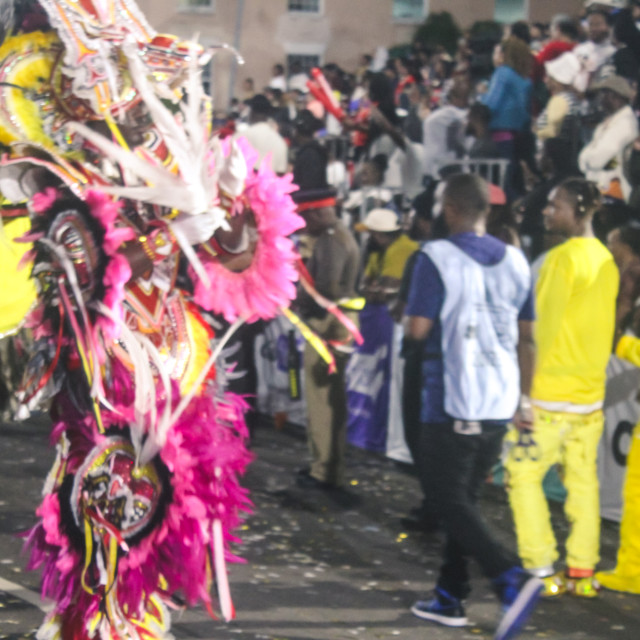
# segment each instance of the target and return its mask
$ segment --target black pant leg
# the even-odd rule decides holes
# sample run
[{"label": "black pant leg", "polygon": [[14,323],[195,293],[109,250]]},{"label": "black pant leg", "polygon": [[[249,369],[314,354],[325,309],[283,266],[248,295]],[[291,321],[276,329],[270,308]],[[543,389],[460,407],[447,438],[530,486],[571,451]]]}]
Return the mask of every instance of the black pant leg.
[{"label": "black pant leg", "polygon": [[415,465],[419,458],[420,436],[422,426],[420,412],[421,414],[422,366],[422,343],[405,347],[402,398],[402,412],[405,439]]},{"label": "black pant leg", "polygon": [[422,432],[420,473],[423,478],[423,485],[428,491],[427,495],[447,535],[444,560],[438,585],[455,597],[465,598],[469,591],[467,557],[474,558],[480,565],[485,575],[493,579],[519,562],[516,556],[504,548],[494,539],[483,518],[477,503],[479,492],[492,465],[497,460],[503,429],[477,435],[462,435],[454,432],[451,423],[425,425]]}]

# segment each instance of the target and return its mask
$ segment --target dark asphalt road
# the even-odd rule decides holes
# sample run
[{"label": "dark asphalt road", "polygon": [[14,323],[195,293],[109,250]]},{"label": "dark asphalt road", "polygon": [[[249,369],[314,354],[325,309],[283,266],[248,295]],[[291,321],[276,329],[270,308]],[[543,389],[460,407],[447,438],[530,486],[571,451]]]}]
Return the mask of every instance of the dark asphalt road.
[{"label": "dark asphalt road", "polygon": [[[257,430],[252,447],[256,458],[246,477],[256,509],[238,533],[242,541],[234,550],[248,562],[231,567],[231,582],[238,619],[229,624],[213,621],[200,609],[174,614],[173,632],[177,640],[369,640],[389,638],[416,639],[492,639],[499,608],[485,581],[476,573],[467,611],[472,624],[465,629],[445,629],[421,621],[409,614],[408,607],[431,589],[439,561],[440,535],[403,531],[399,518],[417,503],[417,479],[390,460],[352,449],[349,455],[350,491],[356,504],[346,504],[318,491],[298,489],[293,482],[295,471],[305,463],[306,449],[301,430],[291,428],[279,432],[267,425]],[[45,607],[37,593],[38,575],[24,572],[24,558],[20,556],[21,542],[15,535],[35,522],[33,513],[53,452],[48,445],[48,423],[44,417],[21,424],[0,424],[0,640],[32,639]],[[583,600],[567,597],[540,605],[520,638],[627,640],[640,638],[640,598],[606,592],[597,600]],[[489,520],[505,543],[514,545],[511,520],[503,489],[488,485],[484,502]],[[613,566],[618,534],[616,524],[603,523],[602,567]],[[561,538],[567,533],[559,507],[552,509]]]}]

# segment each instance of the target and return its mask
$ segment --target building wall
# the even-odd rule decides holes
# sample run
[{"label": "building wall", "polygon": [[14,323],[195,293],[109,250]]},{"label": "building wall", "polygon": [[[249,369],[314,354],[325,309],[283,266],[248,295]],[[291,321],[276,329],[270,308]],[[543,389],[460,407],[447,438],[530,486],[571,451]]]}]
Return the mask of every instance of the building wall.
[{"label": "building wall", "polygon": [[[430,10],[434,12],[449,11],[462,27],[468,27],[478,20],[494,20],[495,0],[430,0]],[[553,16],[559,13],[564,13],[577,16],[582,12],[584,5],[583,0],[525,0],[525,7],[528,7],[528,20],[534,22],[549,22]]]},{"label": "building wall", "polygon": [[481,20],[493,20],[495,0],[430,0],[430,11],[435,12],[447,11],[451,13],[462,28],[468,27],[476,21]]},{"label": "building wall", "polygon": [[578,16],[583,12],[584,2],[573,0],[529,0],[530,6],[530,21],[548,23],[555,14],[565,14],[573,16]]},{"label": "building wall", "polygon": [[[355,69],[362,53],[374,53],[376,46],[388,47],[410,41],[417,25],[395,22],[392,18],[392,0],[324,0],[324,12],[320,15],[287,13],[287,0],[245,0],[238,48],[246,61],[245,65],[238,67],[233,56],[225,52],[217,53],[212,64],[212,86],[217,109],[225,110],[230,95],[238,94],[242,79],[252,77],[258,90],[268,83],[273,65],[278,62],[284,63],[289,53],[305,53],[319,55],[322,62],[336,62],[348,70]],[[213,11],[180,11],[178,0],[137,0],[153,26],[160,32],[173,33],[187,40],[199,33],[199,41],[206,45],[225,43],[233,44],[236,33],[238,0],[214,0]],[[495,0],[429,0],[428,5],[431,12],[450,11],[462,27],[467,27],[477,20],[490,20],[494,18]],[[583,0],[528,0],[529,20],[547,22],[555,14],[561,12],[577,15],[583,7]]]},{"label": "building wall", "polygon": [[[230,97],[234,94],[245,76],[268,79],[272,65],[280,58],[273,53],[273,42],[277,16],[286,9],[286,0],[268,0],[269,11],[264,11],[264,3],[259,0],[245,0],[245,9],[238,49],[246,60],[246,65],[239,65],[231,52],[221,50],[214,56],[211,66],[211,88],[216,110],[225,111]],[[190,40],[197,36],[198,42],[206,46],[234,43],[237,18],[237,0],[214,0],[213,10],[181,11],[178,0],[137,0],[152,25],[158,32],[174,34],[185,40]],[[270,40],[266,34],[273,34]]]},{"label": "building wall", "polygon": [[[285,63],[287,55],[294,53],[319,55],[321,62],[336,62],[347,69],[355,69],[362,53],[372,53],[377,45],[388,47],[411,40],[416,24],[394,23],[391,18],[392,0],[324,0],[324,12],[320,15],[287,13],[287,0],[245,0],[238,48],[247,63],[237,68],[232,56],[221,51],[214,59],[213,66],[214,88],[217,108],[225,109],[230,91],[229,80],[235,79],[233,92],[237,93],[243,78],[253,77],[257,91],[268,83],[273,65],[278,62]],[[172,33],[189,40],[198,32],[201,44],[234,43],[237,18],[237,1],[217,0],[213,11],[180,12],[174,0],[139,0],[139,4],[154,27],[161,32]],[[366,29],[362,29],[364,16],[366,16]]]}]

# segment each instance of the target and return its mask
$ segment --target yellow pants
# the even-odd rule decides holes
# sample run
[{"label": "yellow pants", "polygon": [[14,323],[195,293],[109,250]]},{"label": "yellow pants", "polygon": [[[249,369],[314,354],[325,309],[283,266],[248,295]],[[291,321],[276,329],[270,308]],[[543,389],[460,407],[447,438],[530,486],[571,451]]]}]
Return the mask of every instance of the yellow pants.
[{"label": "yellow pants", "polygon": [[[553,571],[553,564],[558,558],[557,544],[551,525],[547,501],[542,488],[542,481],[551,466],[560,462],[564,469],[564,482],[568,495],[565,505],[565,512],[571,528],[567,543],[567,567],[574,569],[593,570],[599,559],[600,520],[599,505],[599,487],[596,462],[598,444],[603,430],[604,420],[602,410],[586,415],[545,411],[535,409],[533,437],[538,447],[531,447],[531,457],[525,452],[510,449],[505,464],[508,475],[509,498],[515,522],[519,554],[525,568],[533,571],[539,575],[550,575]],[[508,445],[517,442],[518,434],[513,430],[505,437]]]},{"label": "yellow pants", "polygon": [[632,437],[630,450],[627,459],[627,468],[623,495],[624,499],[622,519],[620,529],[620,544],[617,557],[617,564],[615,570],[597,573],[596,577],[604,587],[612,590],[640,594],[640,438],[640,423],[635,427]]}]

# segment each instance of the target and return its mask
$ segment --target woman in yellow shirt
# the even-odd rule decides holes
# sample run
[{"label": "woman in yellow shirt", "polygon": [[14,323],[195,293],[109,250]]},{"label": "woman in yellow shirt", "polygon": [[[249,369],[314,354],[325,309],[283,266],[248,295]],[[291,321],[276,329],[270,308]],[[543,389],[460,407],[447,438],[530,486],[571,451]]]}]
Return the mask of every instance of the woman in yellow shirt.
[{"label": "woman in yellow shirt", "polygon": [[393,210],[378,208],[369,212],[362,224],[357,226],[357,230],[368,231],[377,248],[369,256],[365,267],[362,291],[369,302],[379,303],[388,301],[397,295],[407,260],[419,247],[418,243],[410,239],[407,235],[403,233],[397,215]]}]

